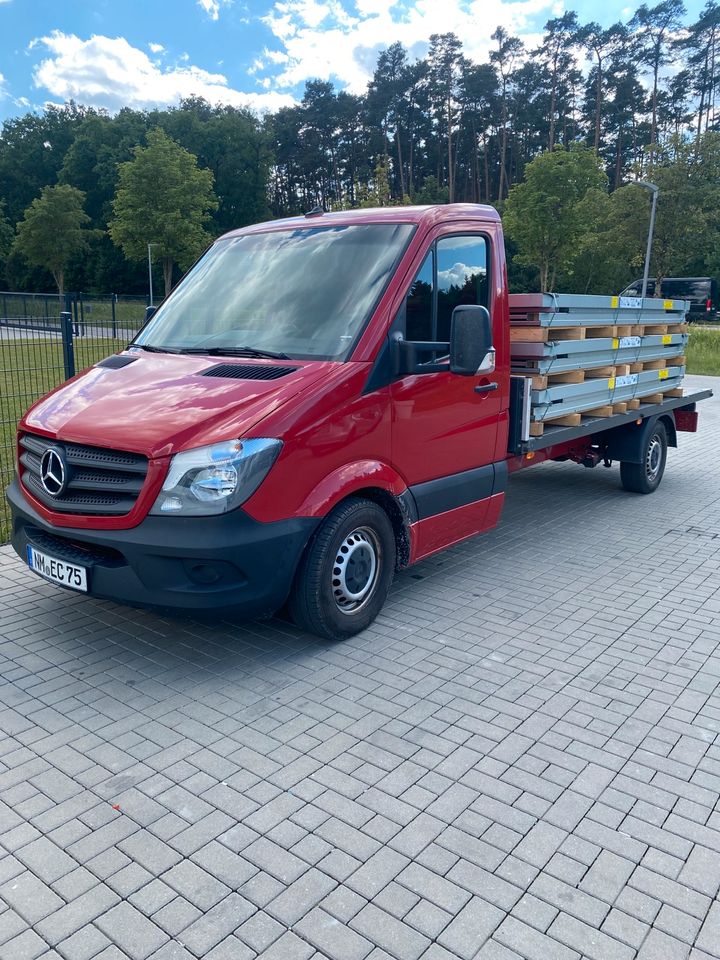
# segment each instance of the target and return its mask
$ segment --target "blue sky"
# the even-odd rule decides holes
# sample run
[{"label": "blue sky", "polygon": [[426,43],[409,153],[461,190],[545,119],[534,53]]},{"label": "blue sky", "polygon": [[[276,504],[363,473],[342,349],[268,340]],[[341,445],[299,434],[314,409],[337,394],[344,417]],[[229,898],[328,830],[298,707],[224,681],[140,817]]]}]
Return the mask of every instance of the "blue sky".
[{"label": "blue sky", "polygon": [[[599,18],[604,25],[629,17],[635,8],[625,0],[607,0],[599,10],[597,0],[586,0],[570,5],[557,0],[314,0],[77,0],[0,0],[0,120],[69,99],[115,111],[124,105],[138,108],[169,105],[190,94],[204,95],[209,101],[246,105],[259,110],[272,109],[300,98],[306,80],[318,77],[334,81],[337,87],[362,92],[381,48],[399,39],[416,55],[424,55],[431,33],[454,30],[463,40],[466,55],[477,61],[486,60],[493,30],[499,23],[523,38],[529,48],[536,45],[545,21],[571,8],[577,11],[581,22]],[[702,0],[687,2],[689,19],[698,14]]]}]

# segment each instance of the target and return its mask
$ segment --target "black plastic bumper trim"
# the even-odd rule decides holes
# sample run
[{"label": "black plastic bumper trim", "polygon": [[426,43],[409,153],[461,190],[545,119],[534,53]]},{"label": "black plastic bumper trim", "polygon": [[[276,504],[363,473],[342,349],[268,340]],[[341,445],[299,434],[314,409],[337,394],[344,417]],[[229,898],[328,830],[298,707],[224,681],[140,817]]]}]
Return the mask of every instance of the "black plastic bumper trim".
[{"label": "black plastic bumper trim", "polygon": [[71,556],[88,568],[89,595],[137,606],[247,617],[271,615],[285,603],[304,547],[320,521],[315,518],[294,518],[272,523],[259,523],[241,510],[209,518],[149,517],[131,529],[97,530],[55,527],[45,522],[27,502],[16,479],[6,491],[12,514],[12,544],[19,557],[26,562],[28,543],[53,556]]}]

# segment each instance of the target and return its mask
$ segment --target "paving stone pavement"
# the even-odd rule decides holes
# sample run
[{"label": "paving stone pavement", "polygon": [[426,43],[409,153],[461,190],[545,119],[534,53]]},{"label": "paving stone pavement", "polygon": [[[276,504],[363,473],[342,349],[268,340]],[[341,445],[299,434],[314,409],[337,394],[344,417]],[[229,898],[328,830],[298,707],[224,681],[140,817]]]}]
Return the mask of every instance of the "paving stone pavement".
[{"label": "paving stone pavement", "polygon": [[706,960],[720,955],[720,536],[720,397],[703,403],[700,433],[682,436],[660,491],[648,498],[621,491],[618,472],[547,463],[513,478],[501,527],[401,574],[384,613],[371,630],[343,644],[325,644],[283,623],[203,623],[132,610],[63,592],[30,575],[6,547],[0,556],[0,960],[252,960],[384,960],[579,960]]}]

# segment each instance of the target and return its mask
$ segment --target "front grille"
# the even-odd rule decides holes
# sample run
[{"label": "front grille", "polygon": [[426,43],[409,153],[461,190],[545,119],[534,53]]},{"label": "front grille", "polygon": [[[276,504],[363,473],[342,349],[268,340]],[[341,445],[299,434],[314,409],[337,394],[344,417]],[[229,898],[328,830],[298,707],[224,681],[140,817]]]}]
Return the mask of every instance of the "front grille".
[{"label": "front grille", "polygon": [[[148,467],[147,458],[139,454],[57,441],[31,434],[24,434],[20,439],[20,458],[22,483],[30,494],[50,509],[58,512],[104,516],[125,515],[131,511],[143,487]],[[41,463],[43,455],[50,448],[59,452],[65,462],[67,473],[66,487],[60,495],[54,496],[47,492],[41,482]]]},{"label": "front grille", "polygon": [[227,364],[220,364],[203,371],[200,375],[206,377],[212,377],[255,380],[275,380],[296,371],[298,367],[261,365]]}]

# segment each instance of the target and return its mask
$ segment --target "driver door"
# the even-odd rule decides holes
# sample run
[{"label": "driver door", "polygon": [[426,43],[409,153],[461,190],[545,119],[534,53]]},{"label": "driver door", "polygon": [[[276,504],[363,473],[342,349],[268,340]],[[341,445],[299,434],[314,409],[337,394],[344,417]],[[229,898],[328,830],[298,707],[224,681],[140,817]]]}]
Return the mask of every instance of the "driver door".
[{"label": "driver door", "polygon": [[[506,464],[497,457],[498,427],[502,395],[492,375],[461,376],[448,371],[402,375],[392,384],[392,456],[395,467],[405,478],[418,506],[420,539],[413,560],[495,524],[490,498],[505,490]],[[452,312],[460,304],[479,304],[491,309],[490,238],[484,233],[456,232],[437,237],[419,268],[409,288],[394,327],[409,341],[449,341]]]}]

